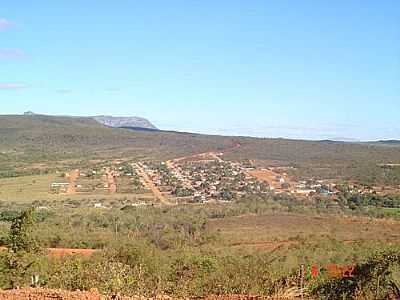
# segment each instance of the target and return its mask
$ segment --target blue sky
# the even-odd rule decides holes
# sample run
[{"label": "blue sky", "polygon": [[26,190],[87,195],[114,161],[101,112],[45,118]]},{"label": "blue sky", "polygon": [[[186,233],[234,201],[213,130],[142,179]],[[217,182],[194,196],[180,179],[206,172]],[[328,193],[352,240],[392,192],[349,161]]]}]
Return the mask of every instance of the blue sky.
[{"label": "blue sky", "polygon": [[38,1],[13,0],[2,3],[0,9],[0,101],[2,114],[19,113],[30,110],[40,113],[80,115],[136,115],[150,118],[159,128],[218,134],[317,139],[330,138],[379,139],[400,138],[400,1],[340,1],[260,1],[210,0],[194,1],[96,1],[92,0]]}]

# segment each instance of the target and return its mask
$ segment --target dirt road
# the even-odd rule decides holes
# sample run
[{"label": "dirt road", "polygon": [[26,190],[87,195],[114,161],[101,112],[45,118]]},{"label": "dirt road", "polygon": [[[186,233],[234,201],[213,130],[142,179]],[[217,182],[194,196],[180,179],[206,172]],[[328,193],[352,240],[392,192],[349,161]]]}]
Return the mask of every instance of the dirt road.
[{"label": "dirt road", "polygon": [[217,161],[219,162],[223,162],[225,161],[216,154],[218,153],[212,152],[208,152],[207,154],[213,158]]},{"label": "dirt road", "polygon": [[117,191],[117,185],[115,176],[113,172],[113,171],[108,168],[106,170],[105,179],[105,183],[108,188],[111,194],[112,193],[116,193]]},{"label": "dirt road", "polygon": [[215,160],[219,162],[223,162],[225,161],[221,158],[225,153],[234,151],[235,150],[240,148],[241,144],[238,143],[229,148],[225,148],[224,150],[216,152],[217,151],[212,151],[196,154],[189,156],[182,157],[174,159],[168,162],[173,162],[177,163],[193,158],[199,158],[205,160]]},{"label": "dirt road", "polygon": [[187,156],[176,158],[172,160],[167,161],[167,164],[176,163],[180,163],[188,161],[214,161],[223,162],[223,159],[220,158],[216,152],[206,152],[204,153],[203,153]]},{"label": "dirt road", "polygon": [[75,194],[76,192],[76,180],[79,178],[80,174],[80,170],[78,169],[71,171],[68,176],[69,184],[67,191],[67,194]]},{"label": "dirt road", "polygon": [[[177,176],[182,175],[182,174],[176,166],[174,162],[170,160],[165,162],[168,168],[172,171],[175,176]],[[193,187],[190,180],[187,179],[182,176],[183,179],[182,180],[183,187],[191,189],[193,189]]]},{"label": "dirt road", "polygon": [[151,190],[157,200],[158,200],[163,204],[169,206],[175,205],[175,204],[170,202],[161,192],[155,185],[151,179],[143,168],[140,164],[134,164],[133,166],[136,170],[139,176],[142,177],[147,188]]}]

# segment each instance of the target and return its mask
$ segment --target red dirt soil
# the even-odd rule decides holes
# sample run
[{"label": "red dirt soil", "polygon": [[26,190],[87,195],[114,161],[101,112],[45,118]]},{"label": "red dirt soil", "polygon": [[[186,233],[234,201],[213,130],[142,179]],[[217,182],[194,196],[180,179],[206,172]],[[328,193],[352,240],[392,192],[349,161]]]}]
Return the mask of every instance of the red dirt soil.
[{"label": "red dirt soil", "polygon": [[248,171],[247,173],[252,176],[257,178],[259,180],[267,182],[270,186],[275,187],[273,188],[277,190],[281,189],[281,183],[276,178],[280,177],[284,178],[286,183],[290,184],[293,187],[294,183],[290,181],[288,177],[283,175],[267,169],[262,169],[264,170],[256,170]]},{"label": "red dirt soil", "polygon": [[[81,249],[61,248],[47,248],[48,253],[50,256],[59,257],[68,256],[72,256],[76,255],[88,257],[101,250],[96,249]],[[0,247],[0,251],[4,251],[8,249],[5,247]]]},{"label": "red dirt soil", "polygon": [[4,290],[0,290],[0,299],[9,300],[55,300],[53,299],[62,300],[106,300],[110,299],[129,300],[136,298],[130,298],[115,296],[106,296],[102,295],[95,289],[85,292],[77,291],[73,292],[62,290],[42,289],[38,289],[28,288],[26,289]]},{"label": "red dirt soil", "polygon": [[[70,291],[49,289],[33,288],[25,288],[27,289],[0,290],[0,299],[7,300],[62,300],[109,300],[113,299],[120,300],[172,300],[173,298],[166,296],[157,296],[153,298],[135,297],[124,297],[117,295],[112,295],[106,296],[99,293],[96,288],[85,292],[79,291],[72,292]],[[209,296],[202,298],[192,298],[192,300],[268,300],[283,300],[283,298],[269,298],[256,296],[242,295],[229,295],[227,296]]]},{"label": "red dirt soil", "polygon": [[137,167],[137,171],[138,173],[143,179],[146,187],[151,190],[155,197],[157,199],[163,204],[169,206],[175,205],[169,201],[161,192],[159,189],[154,183],[150,177],[142,167],[138,164]]},{"label": "red dirt soil", "polygon": [[59,257],[76,255],[88,257],[89,256],[100,250],[92,249],[79,249],[59,248],[48,248],[49,255],[52,256]]},{"label": "red dirt soil", "polygon": [[69,181],[69,185],[67,191],[68,194],[75,194],[76,192],[76,180],[79,178],[80,174],[80,170],[78,169],[71,171],[68,177]]}]

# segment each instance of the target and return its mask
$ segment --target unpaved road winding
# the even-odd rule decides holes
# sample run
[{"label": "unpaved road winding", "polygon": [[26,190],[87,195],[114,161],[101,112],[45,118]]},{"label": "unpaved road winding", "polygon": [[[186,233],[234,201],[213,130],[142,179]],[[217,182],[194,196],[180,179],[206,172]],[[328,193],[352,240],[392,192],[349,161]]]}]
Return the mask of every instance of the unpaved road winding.
[{"label": "unpaved road winding", "polygon": [[161,192],[156,186],[143,168],[140,164],[134,164],[133,167],[137,170],[138,174],[138,175],[142,177],[147,188],[149,188],[152,192],[157,200],[158,200],[163,204],[169,206],[175,205],[175,204],[170,202]]}]

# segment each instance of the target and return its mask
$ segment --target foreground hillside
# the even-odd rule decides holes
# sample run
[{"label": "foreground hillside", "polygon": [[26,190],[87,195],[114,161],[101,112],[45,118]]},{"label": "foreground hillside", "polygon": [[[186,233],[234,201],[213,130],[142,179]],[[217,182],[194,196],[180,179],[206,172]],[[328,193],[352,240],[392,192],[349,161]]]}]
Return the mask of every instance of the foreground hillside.
[{"label": "foreground hillside", "polygon": [[329,178],[344,177],[348,179],[360,180],[371,184],[375,183],[395,185],[399,184],[400,168],[381,168],[386,164],[395,164],[400,162],[400,146],[390,146],[378,144],[359,144],[292,140],[218,136],[158,131],[135,131],[117,128],[110,128],[102,125],[90,118],[78,117],[60,117],[38,115],[26,116],[0,116],[0,162],[3,172],[12,172],[14,168],[26,169],[28,164],[57,161],[68,159],[100,159],[125,158],[143,160],[164,160],[209,151],[224,152],[224,159],[233,160],[251,160],[263,167],[273,165],[294,167],[291,175],[302,177],[318,177]]},{"label": "foreground hillside", "polygon": [[[296,295],[309,295],[315,299],[398,299],[399,275],[397,271],[400,265],[399,244],[399,221],[350,216],[351,210],[345,209],[336,215],[325,210],[325,214],[317,214],[313,205],[298,207],[298,201],[273,197],[262,198],[255,196],[228,204],[208,205],[191,205],[171,207],[144,207],[126,206],[122,209],[54,208],[31,210],[25,210],[19,213],[7,205],[1,208],[0,236],[4,247],[0,254],[0,287],[4,289],[30,286],[33,273],[39,275],[37,286],[71,291],[97,289],[106,296],[118,294],[133,297],[137,295],[148,298],[163,294],[178,299],[197,299],[211,295],[221,295],[230,300],[232,294],[249,295],[261,295],[268,299],[289,299]],[[49,290],[0,292],[0,299],[92,299],[93,293],[72,293]],[[303,214],[289,214],[297,207]],[[59,250],[46,251],[46,247],[54,247]],[[361,293],[368,296],[362,298],[355,298]],[[81,248],[73,250],[62,247]]]}]

